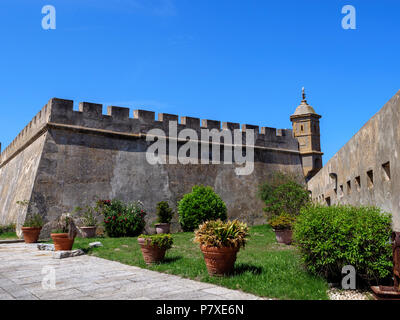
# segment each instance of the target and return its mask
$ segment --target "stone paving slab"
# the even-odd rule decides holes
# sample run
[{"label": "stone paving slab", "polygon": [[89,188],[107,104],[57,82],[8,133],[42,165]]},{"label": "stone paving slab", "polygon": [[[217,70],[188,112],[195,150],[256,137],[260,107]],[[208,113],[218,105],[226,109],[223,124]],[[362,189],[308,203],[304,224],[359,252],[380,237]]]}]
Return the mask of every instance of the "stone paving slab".
[{"label": "stone paving slab", "polygon": [[[36,244],[13,243],[11,244],[0,244],[0,300],[20,300],[24,299],[33,300],[43,299],[50,300],[158,300],[258,300],[263,298],[235,290],[232,290],[214,285],[195,281],[123,264],[87,255],[73,257],[65,259],[53,259],[53,251],[39,251]],[[53,287],[51,279],[55,280]]]}]

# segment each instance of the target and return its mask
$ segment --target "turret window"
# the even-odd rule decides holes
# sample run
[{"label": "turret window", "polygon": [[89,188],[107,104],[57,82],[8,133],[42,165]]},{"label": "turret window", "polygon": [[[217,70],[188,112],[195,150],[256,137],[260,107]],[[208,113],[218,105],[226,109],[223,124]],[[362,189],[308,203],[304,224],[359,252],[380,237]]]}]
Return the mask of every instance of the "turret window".
[{"label": "turret window", "polygon": [[374,181],[373,178],[373,170],[369,170],[368,172],[367,170],[367,178],[368,184],[368,188],[372,188],[373,186]]},{"label": "turret window", "polygon": [[384,177],[384,180],[389,181],[391,177],[390,174],[390,162],[387,162],[382,165]]},{"label": "turret window", "polygon": [[358,176],[355,178],[356,188],[357,186],[357,191],[360,191],[361,187],[361,183],[360,176]]}]

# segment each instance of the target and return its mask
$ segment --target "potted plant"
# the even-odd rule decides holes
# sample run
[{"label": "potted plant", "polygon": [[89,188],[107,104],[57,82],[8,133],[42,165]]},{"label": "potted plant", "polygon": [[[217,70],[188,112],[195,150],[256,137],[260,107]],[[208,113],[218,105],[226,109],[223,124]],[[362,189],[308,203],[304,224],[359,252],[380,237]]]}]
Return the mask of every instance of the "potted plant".
[{"label": "potted plant", "polygon": [[27,217],[21,229],[22,230],[25,243],[36,243],[38,240],[43,224],[43,220],[40,214],[32,214]]},{"label": "potted plant", "polygon": [[270,226],[272,227],[275,233],[277,242],[289,245],[292,243],[292,227],[295,221],[295,217],[289,214],[285,213],[281,213],[280,215],[272,217],[269,221]]},{"label": "potted plant", "polygon": [[97,222],[94,214],[94,210],[93,208],[89,206],[85,206],[84,208],[78,207],[74,208],[74,212],[79,213],[80,213],[81,216],[79,218],[81,222],[81,226],[79,228],[81,232],[82,237],[85,238],[92,238],[96,236],[97,224]]},{"label": "potted plant", "polygon": [[52,231],[51,236],[54,243],[55,251],[66,251],[71,250],[77,233],[77,230],[74,219],[72,218],[71,214],[68,213],[61,215],[61,216],[56,223],[57,228]]},{"label": "potted plant", "polygon": [[208,273],[213,276],[215,275],[220,276],[231,273],[233,269],[236,260],[237,254],[241,247],[244,247],[246,243],[248,235],[248,228],[246,224],[237,220],[224,222],[220,220],[213,220],[202,223],[195,232],[195,237],[194,242],[200,244],[200,248],[203,253]]},{"label": "potted plant", "polygon": [[[22,231],[25,243],[36,243],[38,240],[43,224],[43,220],[40,214],[28,214],[22,227],[21,226],[21,231]],[[20,201],[16,201],[17,204],[24,207],[28,207],[29,203],[31,203],[27,200],[24,200]]]},{"label": "potted plant", "polygon": [[166,233],[164,234],[170,233],[170,222],[172,219],[173,214],[173,210],[169,207],[168,202],[164,201],[162,201],[157,203],[156,213],[158,218],[157,221],[158,223],[155,224],[156,229],[156,233],[159,234]]},{"label": "potted plant", "polygon": [[143,235],[143,234],[138,237],[138,242],[141,248],[142,253],[145,261],[147,265],[158,263],[164,259],[166,251],[171,248],[173,243],[173,239],[171,235],[167,234]]}]

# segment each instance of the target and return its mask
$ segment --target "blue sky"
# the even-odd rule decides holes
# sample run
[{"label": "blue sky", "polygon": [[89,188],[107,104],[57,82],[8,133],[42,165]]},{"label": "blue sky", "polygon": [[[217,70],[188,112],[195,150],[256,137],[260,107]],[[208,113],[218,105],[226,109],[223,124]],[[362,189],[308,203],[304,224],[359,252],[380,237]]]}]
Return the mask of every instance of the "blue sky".
[{"label": "blue sky", "polygon": [[[289,117],[301,101],[301,87],[305,85],[308,101],[321,116],[321,142],[325,163],[399,90],[400,48],[400,2],[395,0],[363,0],[359,1],[313,0],[274,1],[258,0],[125,0],[114,1],[94,0],[23,0],[2,0],[0,4],[0,32],[1,40],[0,65],[1,131],[0,138],[3,150],[51,97],[93,102],[125,106],[196,117],[282,128],[291,128]],[[341,26],[342,15],[341,8],[349,3],[356,8],[357,30],[344,30]],[[56,8],[56,30],[42,30],[42,6],[50,4]]]}]

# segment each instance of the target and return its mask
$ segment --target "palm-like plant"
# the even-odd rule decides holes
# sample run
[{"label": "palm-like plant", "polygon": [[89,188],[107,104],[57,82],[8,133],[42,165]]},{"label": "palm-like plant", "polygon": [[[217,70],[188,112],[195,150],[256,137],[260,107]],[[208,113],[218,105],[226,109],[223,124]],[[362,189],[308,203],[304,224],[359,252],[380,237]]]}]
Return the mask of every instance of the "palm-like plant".
[{"label": "palm-like plant", "polygon": [[221,247],[233,247],[237,248],[244,247],[246,243],[248,235],[248,225],[237,220],[230,221],[224,222],[220,220],[214,220],[212,221],[208,221],[200,225],[198,230],[195,231],[195,237],[194,242],[199,243],[204,246]]},{"label": "palm-like plant", "polygon": [[76,237],[77,233],[77,228],[74,220],[71,214],[69,213],[63,213],[56,222],[56,227],[54,231],[53,229],[53,233],[68,233],[68,237],[69,239],[73,239]]}]

